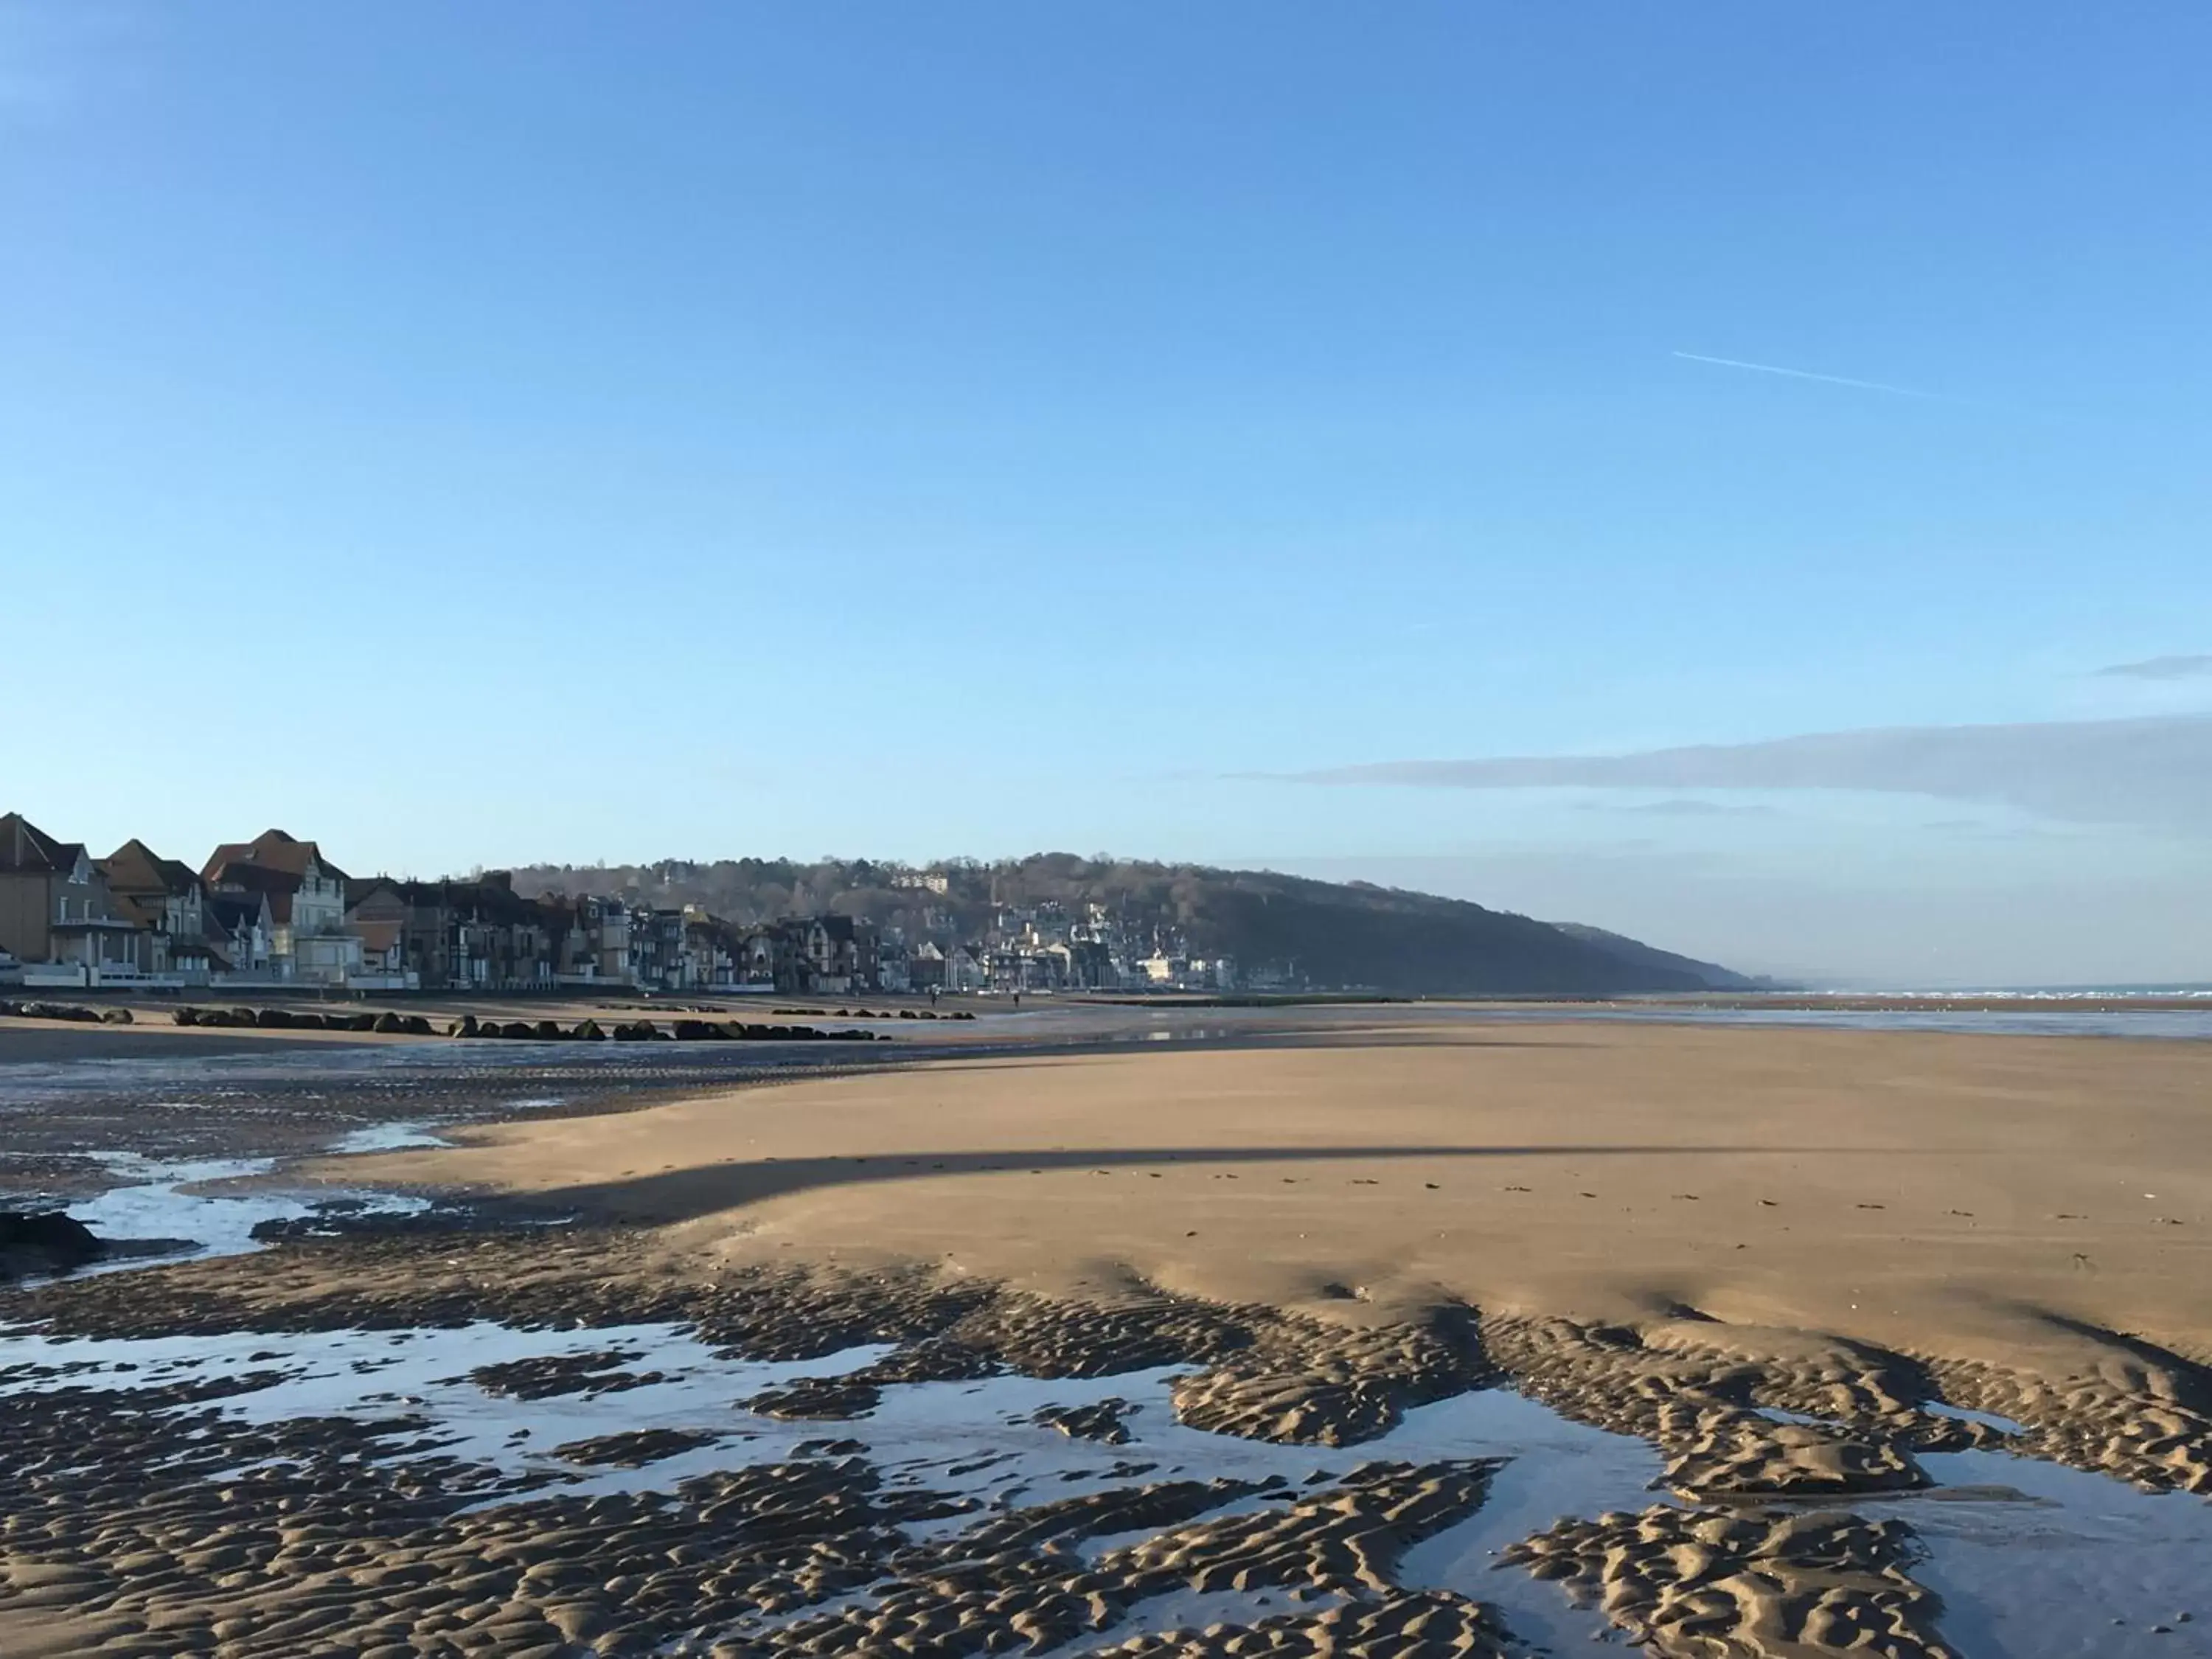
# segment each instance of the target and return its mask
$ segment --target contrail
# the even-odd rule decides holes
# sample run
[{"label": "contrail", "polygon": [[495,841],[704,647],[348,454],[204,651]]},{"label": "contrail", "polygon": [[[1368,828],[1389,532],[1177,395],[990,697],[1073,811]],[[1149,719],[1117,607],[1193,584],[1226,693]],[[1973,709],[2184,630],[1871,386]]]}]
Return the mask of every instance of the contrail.
[{"label": "contrail", "polygon": [[1943,401],[1962,401],[1942,393],[1782,367],[1717,357],[1677,350],[1671,353],[1674,358],[1698,362],[1919,398]]}]

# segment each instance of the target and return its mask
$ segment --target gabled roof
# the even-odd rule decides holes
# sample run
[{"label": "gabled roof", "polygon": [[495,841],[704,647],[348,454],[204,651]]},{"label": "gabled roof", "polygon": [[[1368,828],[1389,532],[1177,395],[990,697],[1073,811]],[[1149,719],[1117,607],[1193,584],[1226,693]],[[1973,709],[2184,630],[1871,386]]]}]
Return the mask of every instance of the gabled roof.
[{"label": "gabled roof", "polygon": [[685,927],[687,934],[696,938],[704,938],[730,948],[741,948],[748,935],[747,930],[725,919],[702,912],[688,914]]},{"label": "gabled roof", "polygon": [[0,817],[0,873],[69,875],[86,854],[82,843],[61,843],[28,823],[20,813],[12,811]]},{"label": "gabled roof", "polygon": [[404,940],[406,923],[399,920],[355,921],[349,924],[349,930],[362,940],[365,949],[374,951],[386,951]]},{"label": "gabled roof", "polygon": [[[478,924],[544,926],[568,913],[568,901],[553,895],[547,900],[532,899],[514,893],[509,880],[446,878],[428,881],[392,879],[383,882],[412,909],[440,910]],[[377,884],[371,883],[355,902],[364,902]]]},{"label": "gabled roof", "polygon": [[453,884],[453,907],[470,913],[479,921],[509,926],[544,926],[547,920],[546,909],[537,901],[514,894],[510,882],[487,880]]},{"label": "gabled roof", "polygon": [[136,837],[97,863],[108,878],[111,890],[119,895],[187,895],[204,888],[202,879],[181,861],[161,857]]},{"label": "gabled roof", "polygon": [[224,868],[246,864],[283,872],[302,881],[310,860],[320,866],[323,876],[343,882],[348,875],[322,854],[316,842],[301,841],[274,827],[248,843],[227,843],[216,848],[202,872],[210,881],[218,880]]},{"label": "gabled roof", "polygon": [[295,873],[251,862],[234,862],[223,866],[214,879],[220,889],[270,896],[272,902],[280,896],[288,898],[301,889],[302,878]]},{"label": "gabled roof", "polygon": [[235,933],[240,927],[258,923],[268,910],[266,896],[258,893],[248,896],[217,893],[209,896],[205,913],[211,923],[228,933]]},{"label": "gabled roof", "polygon": [[111,908],[115,918],[144,929],[155,929],[163,918],[161,908],[140,895],[126,893],[111,896]]}]

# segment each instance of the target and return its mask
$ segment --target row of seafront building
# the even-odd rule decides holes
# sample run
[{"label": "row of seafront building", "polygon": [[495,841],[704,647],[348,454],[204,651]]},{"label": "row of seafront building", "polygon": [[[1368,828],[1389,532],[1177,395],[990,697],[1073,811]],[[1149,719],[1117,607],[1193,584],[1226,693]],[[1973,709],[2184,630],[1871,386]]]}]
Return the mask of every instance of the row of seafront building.
[{"label": "row of seafront building", "polygon": [[[963,990],[992,993],[1087,991],[1227,991],[1245,984],[1233,959],[1194,952],[1178,929],[1155,925],[1127,926],[1114,916],[1109,906],[1093,902],[1073,907],[1048,902],[1032,905],[996,905],[979,939],[946,948],[940,957],[935,939],[924,941],[915,963],[915,973],[936,972],[941,983]],[[1282,972],[1262,970],[1248,982],[1270,988],[1288,982]]]},{"label": "row of seafront building", "polygon": [[915,941],[848,915],[812,915],[742,926],[695,908],[656,908],[612,896],[519,893],[505,872],[428,881],[348,875],[310,842],[277,830],[216,848],[198,871],[133,839],[105,857],[48,835],[14,811],[0,817],[0,973],[33,987],[296,986],[368,991],[523,991],[601,987],[672,991],[849,994],[860,991],[1048,992],[1069,989],[1228,989],[1237,981],[1232,963],[1191,956],[1179,938],[1132,939],[1095,905],[1073,919],[1054,905],[999,912],[978,940],[933,927]]},{"label": "row of seafront building", "polygon": [[0,817],[0,949],[23,984],[56,986],[301,986],[366,990],[528,990],[599,986],[661,990],[830,992],[908,988],[902,955],[888,963],[874,929],[849,917],[820,915],[742,927],[694,908],[654,908],[610,897],[519,894],[505,873],[430,881],[349,876],[309,842],[272,829],[251,842],[219,846],[198,872],[133,840],[104,858],[48,835],[15,812]]}]

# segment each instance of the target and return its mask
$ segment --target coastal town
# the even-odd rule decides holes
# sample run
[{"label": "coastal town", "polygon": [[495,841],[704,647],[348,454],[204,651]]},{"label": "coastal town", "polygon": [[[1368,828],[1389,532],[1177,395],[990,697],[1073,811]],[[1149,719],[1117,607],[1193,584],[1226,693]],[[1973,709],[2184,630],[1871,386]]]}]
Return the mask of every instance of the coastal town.
[{"label": "coastal town", "polygon": [[[948,909],[922,908],[923,927],[879,925],[863,915],[815,914],[738,924],[694,905],[660,907],[617,895],[521,890],[504,871],[433,879],[349,873],[309,840],[276,829],[214,848],[196,869],[133,838],[104,856],[53,836],[13,811],[0,817],[0,981],[33,988],[318,989],[335,993],[575,991],[599,988],[703,994],[1018,994],[1067,991],[1227,991],[1242,982],[1231,959],[1194,955],[1175,928],[1124,925],[1101,905],[994,906],[989,924],[965,938]],[[926,867],[900,870],[896,879],[923,898],[945,891],[945,874]]]}]

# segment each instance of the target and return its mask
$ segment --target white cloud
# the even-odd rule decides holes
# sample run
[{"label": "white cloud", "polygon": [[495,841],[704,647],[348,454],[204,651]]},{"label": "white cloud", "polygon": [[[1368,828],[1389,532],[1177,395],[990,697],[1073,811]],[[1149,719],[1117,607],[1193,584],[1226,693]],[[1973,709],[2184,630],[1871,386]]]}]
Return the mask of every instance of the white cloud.
[{"label": "white cloud", "polygon": [[2177,654],[2111,665],[2096,671],[2099,678],[2121,678],[2161,681],[2212,676],[2212,654]]},{"label": "white cloud", "polygon": [[1592,801],[1577,803],[1577,809],[1664,817],[1767,817],[1779,816],[1779,810],[1770,805],[1727,804],[1686,797],[1676,797],[1632,804]]},{"label": "white cloud", "polygon": [[1328,786],[1483,790],[1555,787],[1650,790],[1832,790],[1921,796],[2008,806],[2041,816],[2086,823],[2136,823],[2202,835],[2212,830],[2212,715],[2178,715],[2124,720],[1958,726],[1900,727],[1818,733],[1741,744],[1687,746],[1616,755],[1516,757],[1379,763],[1290,774],[1294,781]]}]

